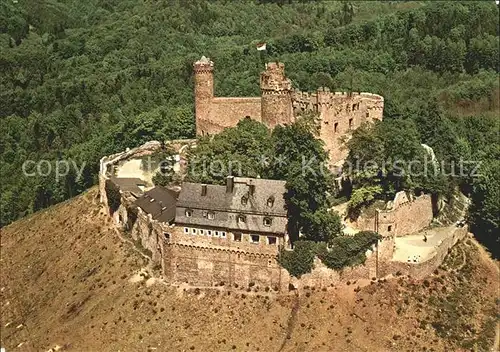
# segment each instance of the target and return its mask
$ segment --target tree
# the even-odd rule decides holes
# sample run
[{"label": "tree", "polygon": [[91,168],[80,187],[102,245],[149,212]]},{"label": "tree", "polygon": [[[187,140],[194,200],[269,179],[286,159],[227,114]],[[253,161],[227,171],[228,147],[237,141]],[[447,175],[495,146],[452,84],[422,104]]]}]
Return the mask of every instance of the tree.
[{"label": "tree", "polygon": [[333,176],[328,167],[328,156],[324,149],[322,141],[316,138],[317,126],[314,116],[304,116],[299,122],[285,126],[277,126],[272,133],[272,144],[271,157],[274,161],[267,169],[263,176],[269,178],[286,180],[287,192],[285,196],[289,221],[289,230],[292,240],[297,240],[300,231],[312,238],[326,238],[325,234],[320,235],[316,232],[319,226],[314,224],[320,220],[313,215],[320,209],[329,207],[328,195],[332,193]]},{"label": "tree", "polygon": [[308,213],[308,222],[307,227],[302,230],[306,233],[303,239],[319,242],[331,243],[334,238],[340,235],[342,230],[341,221],[339,214],[333,211],[329,211],[324,206],[313,213]]},{"label": "tree", "polygon": [[342,3],[342,25],[346,25],[352,22],[354,15],[354,8],[353,4],[349,1],[343,0]]},{"label": "tree", "polygon": [[175,161],[175,157],[173,149],[165,145],[160,152],[155,154],[151,157],[152,163],[154,167],[158,166],[158,170],[153,177],[152,180],[155,186],[161,186],[166,187],[176,180],[174,168]]},{"label": "tree", "polygon": [[500,222],[500,162],[497,160],[484,165],[480,171],[481,177],[476,178],[473,183],[472,202],[469,211],[469,220],[471,223],[471,229],[481,242],[485,244],[492,252],[495,258],[500,258],[500,236],[499,236]]},{"label": "tree", "polygon": [[201,182],[215,184],[223,184],[228,175],[233,175],[251,177],[256,177],[263,174],[270,144],[270,133],[266,126],[259,122],[249,119],[243,119],[233,128],[228,128],[212,138],[208,137],[204,137],[200,138],[196,148],[191,151],[188,156],[188,169],[187,180],[194,182]]}]

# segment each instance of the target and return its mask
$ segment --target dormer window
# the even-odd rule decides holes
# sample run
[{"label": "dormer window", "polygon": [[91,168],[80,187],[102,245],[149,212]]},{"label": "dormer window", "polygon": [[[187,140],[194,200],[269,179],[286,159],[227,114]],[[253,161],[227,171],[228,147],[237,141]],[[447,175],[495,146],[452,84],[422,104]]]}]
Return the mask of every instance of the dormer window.
[{"label": "dormer window", "polygon": [[238,215],[238,223],[245,223],[246,221],[246,217],[243,215]]},{"label": "dormer window", "polygon": [[263,224],[265,226],[270,227],[272,224],[272,218],[266,217],[265,219],[264,217]]},{"label": "dormer window", "polygon": [[208,212],[207,217],[209,218],[207,219],[213,220],[215,217],[215,213],[213,212]]},{"label": "dormer window", "polygon": [[241,199],[241,204],[243,205],[247,205],[248,200],[247,196],[243,196]]},{"label": "dormer window", "polygon": [[268,207],[272,207],[274,204],[274,197],[270,196],[272,197],[269,197],[267,201],[267,205]]},{"label": "dormer window", "polygon": [[192,215],[192,210],[190,209],[186,209],[185,212],[185,216],[187,217],[191,217]]}]

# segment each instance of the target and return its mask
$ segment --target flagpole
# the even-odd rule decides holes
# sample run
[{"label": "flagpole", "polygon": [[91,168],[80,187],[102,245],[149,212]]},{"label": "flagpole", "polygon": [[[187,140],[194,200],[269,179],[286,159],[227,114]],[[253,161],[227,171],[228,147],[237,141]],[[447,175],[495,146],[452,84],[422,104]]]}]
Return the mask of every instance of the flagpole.
[{"label": "flagpole", "polygon": [[256,44],[256,48],[260,53],[259,55],[260,57],[261,64],[264,68],[266,63],[267,57],[267,43],[263,42],[261,42]]}]

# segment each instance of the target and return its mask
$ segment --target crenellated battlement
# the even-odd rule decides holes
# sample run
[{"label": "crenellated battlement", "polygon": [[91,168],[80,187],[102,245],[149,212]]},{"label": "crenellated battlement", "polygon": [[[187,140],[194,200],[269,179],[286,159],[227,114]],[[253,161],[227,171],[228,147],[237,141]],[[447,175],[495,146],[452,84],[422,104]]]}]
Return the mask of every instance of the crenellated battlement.
[{"label": "crenellated battlement", "polygon": [[204,56],[202,56],[202,58],[193,64],[193,68],[195,73],[209,73],[213,72],[214,68],[214,63],[208,58]]},{"label": "crenellated battlement", "polygon": [[273,91],[279,94],[285,93],[288,94],[292,91],[292,85],[290,80],[285,76],[284,69],[284,64],[277,62],[272,62],[267,64],[266,65],[266,70],[261,73],[260,82],[260,86],[262,91],[268,93]]},{"label": "crenellated battlement", "polygon": [[[317,91],[312,93],[295,90],[292,91],[292,104],[311,104],[315,106],[322,104],[331,105],[338,104],[339,100],[345,99],[360,100],[360,99],[383,103],[384,99],[382,96],[376,94],[365,92],[344,92],[340,91],[332,92],[326,87],[320,87]],[[383,105],[377,105],[372,108],[383,108]]]}]

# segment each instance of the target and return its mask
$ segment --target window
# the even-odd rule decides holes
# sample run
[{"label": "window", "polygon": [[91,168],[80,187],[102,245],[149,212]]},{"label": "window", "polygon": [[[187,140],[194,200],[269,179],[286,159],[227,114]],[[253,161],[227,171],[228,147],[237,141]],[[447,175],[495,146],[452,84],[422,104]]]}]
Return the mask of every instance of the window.
[{"label": "window", "polygon": [[205,219],[208,215],[208,212],[206,211],[202,211],[202,215]]},{"label": "window", "polygon": [[390,232],[392,231],[392,225],[389,225],[387,231]]},{"label": "window", "polygon": [[352,110],[355,111],[356,109],[356,104],[353,104],[352,106]]},{"label": "window", "polygon": [[219,231],[215,231],[215,233],[214,237],[219,237]]},{"label": "window", "polygon": [[242,205],[246,205],[248,201],[248,198],[245,196],[244,195],[241,199],[241,203]]},{"label": "window", "polygon": [[238,215],[238,223],[245,223],[246,221],[246,219],[244,215]]},{"label": "window", "polygon": [[192,234],[196,235],[197,231],[195,228],[192,228],[191,231]]},{"label": "window", "polygon": [[200,229],[199,232],[200,235],[204,235],[204,230],[202,229]]},{"label": "window", "polygon": [[187,233],[185,234],[189,233],[189,228],[185,227],[184,229],[184,233]]},{"label": "window", "polygon": [[213,220],[215,217],[215,213],[213,212],[208,212],[208,219]]},{"label": "window", "polygon": [[242,234],[240,233],[234,233],[233,236],[233,240],[237,242],[241,242],[242,236]]},{"label": "window", "polygon": [[212,231],[210,230],[207,231],[207,236],[211,236],[210,237],[212,236]]},{"label": "window", "polygon": [[269,197],[267,201],[267,205],[268,207],[272,207],[274,203],[274,197],[270,196],[272,197]]},{"label": "window", "polygon": [[370,116],[370,112],[368,111],[367,111],[365,116],[368,118]]},{"label": "window", "polygon": [[353,120],[351,117],[349,120],[349,128],[350,130],[353,126]]},{"label": "window", "polygon": [[250,242],[253,243],[259,243],[259,235],[250,235]]},{"label": "window", "polygon": [[266,239],[268,239],[268,244],[270,245],[274,245],[278,242],[277,241],[276,237],[270,236]]},{"label": "window", "polygon": [[271,226],[272,222],[272,219],[267,217],[265,218],[264,218],[263,222],[264,226],[269,226],[267,227]]},{"label": "window", "polygon": [[226,238],[226,232],[222,231],[221,234],[221,238]]},{"label": "window", "polygon": [[191,217],[192,215],[192,210],[188,209],[186,209],[185,212],[185,216],[187,217]]},{"label": "window", "polygon": [[334,132],[337,133],[338,131],[338,122],[334,123]]},{"label": "window", "polygon": [[168,233],[164,233],[164,236],[165,240],[170,240],[170,234]]}]

